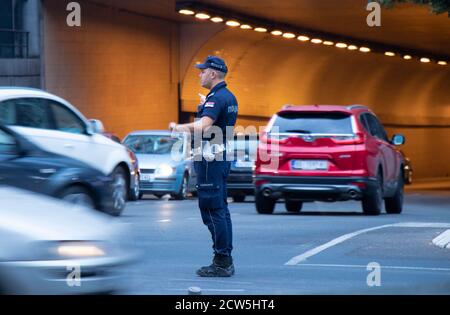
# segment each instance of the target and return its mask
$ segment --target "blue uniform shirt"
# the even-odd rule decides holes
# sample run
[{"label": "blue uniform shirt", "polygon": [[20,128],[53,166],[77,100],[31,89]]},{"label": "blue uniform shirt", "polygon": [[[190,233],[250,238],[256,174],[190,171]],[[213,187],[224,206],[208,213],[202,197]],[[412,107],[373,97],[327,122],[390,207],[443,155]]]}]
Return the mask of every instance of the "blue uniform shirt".
[{"label": "blue uniform shirt", "polygon": [[206,97],[205,102],[198,108],[197,118],[201,118],[206,116],[211,118],[214,122],[213,125],[222,128],[224,142],[226,138],[226,127],[235,125],[238,113],[238,105],[236,97],[227,89],[227,85],[225,82],[221,82],[214,87]]}]

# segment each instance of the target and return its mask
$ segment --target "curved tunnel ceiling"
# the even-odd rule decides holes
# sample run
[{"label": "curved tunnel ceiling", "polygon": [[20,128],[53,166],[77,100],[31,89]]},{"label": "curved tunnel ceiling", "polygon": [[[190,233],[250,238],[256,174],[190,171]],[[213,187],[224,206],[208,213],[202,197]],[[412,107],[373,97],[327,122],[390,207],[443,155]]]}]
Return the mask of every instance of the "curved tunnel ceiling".
[{"label": "curved tunnel ceiling", "polygon": [[284,23],[299,27],[305,27],[313,30],[331,33],[392,45],[397,45],[402,47],[427,51],[438,54],[450,55],[450,17],[445,13],[437,15],[430,13],[429,5],[420,5],[408,3],[397,4],[393,9],[381,8],[381,27],[368,27],[366,23],[367,14],[371,13],[366,10],[368,0],[347,0],[343,1],[329,0],[312,1],[308,0],[238,0],[197,0],[193,2],[218,7],[280,23]]},{"label": "curved tunnel ceiling", "polygon": [[367,105],[376,112],[385,124],[412,125],[450,125],[450,96],[448,92],[450,79],[450,72],[448,68],[433,64],[423,64],[371,53],[367,54],[318,45],[303,43],[296,40],[289,41],[264,34],[236,29],[225,29],[209,39],[197,53],[193,59],[184,77],[182,91],[182,111],[195,112],[198,104],[198,93],[203,92],[199,85],[198,70],[193,66],[210,54],[219,54],[225,59],[230,69],[227,80],[231,89],[237,96],[240,107],[240,115],[269,117],[284,104],[334,104],[338,105],[357,104]]}]

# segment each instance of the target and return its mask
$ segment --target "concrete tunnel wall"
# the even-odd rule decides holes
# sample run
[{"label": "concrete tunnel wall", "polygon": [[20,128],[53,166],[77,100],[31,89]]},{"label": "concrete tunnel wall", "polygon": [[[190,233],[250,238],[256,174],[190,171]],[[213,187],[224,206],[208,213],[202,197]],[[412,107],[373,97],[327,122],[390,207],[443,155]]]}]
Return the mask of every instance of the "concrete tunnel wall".
[{"label": "concrete tunnel wall", "polygon": [[66,9],[67,2],[58,0],[43,0],[43,88],[66,99],[79,109],[87,118],[96,118],[102,120],[107,130],[121,137],[134,130],[149,129],[166,129],[169,123],[178,119],[178,94],[179,73],[178,24],[167,20],[139,15],[83,0],[79,1],[82,12],[81,27],[68,27],[66,21],[68,13]]},{"label": "concrete tunnel wall", "polygon": [[[207,92],[199,86],[198,72],[194,67],[195,63],[203,60],[209,54],[220,54],[226,61],[230,69],[227,79],[230,88],[237,96],[240,107],[238,124],[245,126],[252,124],[257,126],[264,125],[272,114],[285,104],[333,104],[337,105],[362,104],[369,106],[378,116],[385,126],[390,137],[395,133],[403,133],[407,140],[402,149],[412,161],[416,178],[450,177],[450,92],[450,72],[448,68],[432,64],[422,64],[416,61],[408,61],[372,53],[366,54],[359,52],[291,40],[239,29],[226,29],[215,33],[199,49],[190,51],[192,58],[186,68],[181,65],[182,85],[182,110],[188,112],[195,112],[198,104],[198,92]],[[198,33],[198,26],[190,33],[186,31],[183,36],[188,37]]]}]

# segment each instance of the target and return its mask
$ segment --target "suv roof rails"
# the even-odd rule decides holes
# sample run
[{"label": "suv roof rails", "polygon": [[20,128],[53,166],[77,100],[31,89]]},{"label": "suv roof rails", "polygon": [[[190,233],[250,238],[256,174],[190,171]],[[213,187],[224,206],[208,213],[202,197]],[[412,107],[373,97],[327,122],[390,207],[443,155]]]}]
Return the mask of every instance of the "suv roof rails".
[{"label": "suv roof rails", "polygon": [[351,105],[347,107],[348,110],[357,109],[370,109],[367,106],[355,104],[356,105]]}]

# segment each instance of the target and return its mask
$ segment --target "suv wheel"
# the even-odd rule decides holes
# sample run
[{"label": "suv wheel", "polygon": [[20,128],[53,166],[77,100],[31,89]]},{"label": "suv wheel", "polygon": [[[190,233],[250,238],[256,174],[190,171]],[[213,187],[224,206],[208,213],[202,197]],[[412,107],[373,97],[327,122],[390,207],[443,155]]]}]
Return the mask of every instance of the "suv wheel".
[{"label": "suv wheel", "polygon": [[301,201],[289,200],[285,200],[285,207],[288,212],[290,212],[297,213],[301,211],[303,204],[303,202]]},{"label": "suv wheel", "polygon": [[362,206],[364,214],[369,215],[378,215],[381,213],[383,202],[383,179],[381,173],[379,171],[377,180],[376,187],[373,191],[369,191],[369,194],[365,195],[362,200]]},{"label": "suv wheel", "polygon": [[257,212],[261,214],[272,214],[274,210],[276,202],[276,199],[275,199],[268,197],[263,196],[261,192],[257,192],[255,195],[255,204]]},{"label": "suv wheel", "polygon": [[245,195],[235,195],[233,196],[232,197],[233,201],[236,202],[244,202],[246,197]]},{"label": "suv wheel", "polygon": [[392,214],[399,214],[402,212],[403,204],[403,196],[404,182],[404,178],[402,172],[400,172],[397,189],[395,194],[393,197],[385,198],[385,209],[387,213]]}]

